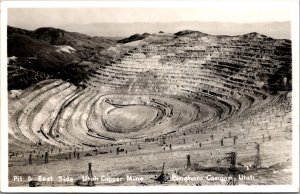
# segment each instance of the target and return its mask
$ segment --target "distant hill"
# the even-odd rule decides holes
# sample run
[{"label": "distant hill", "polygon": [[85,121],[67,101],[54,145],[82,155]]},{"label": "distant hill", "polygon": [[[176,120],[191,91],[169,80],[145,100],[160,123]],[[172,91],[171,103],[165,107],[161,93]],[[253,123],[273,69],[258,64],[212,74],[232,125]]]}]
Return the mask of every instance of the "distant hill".
[{"label": "distant hill", "polygon": [[145,33],[141,35],[139,34],[135,34],[127,38],[122,39],[117,42],[119,43],[127,43],[135,41],[144,39],[145,38],[150,35],[149,33]]},{"label": "distant hill", "polygon": [[[33,46],[34,42],[38,41],[46,47],[51,47],[51,45],[67,45],[73,47],[77,52],[73,56],[77,55],[81,58],[87,58],[94,54],[99,50],[102,50],[110,46],[115,44],[115,41],[107,38],[99,37],[92,37],[87,35],[74,32],[68,32],[64,30],[59,29],[50,27],[39,28],[33,31],[25,30],[8,26],[8,41],[14,41],[19,38],[26,38],[31,43],[22,44],[17,47],[11,42],[10,46],[8,50],[9,55],[17,55],[21,53],[14,53],[14,49],[18,48],[19,50],[23,49],[24,50],[29,49],[27,48]],[[34,49],[38,52],[42,51],[38,48]],[[52,46],[53,50],[55,48]]]},{"label": "distant hill", "polygon": [[252,32],[257,32],[278,39],[291,39],[291,24],[289,21],[281,22],[248,23],[244,23],[216,22],[202,22],[193,21],[189,22],[184,22],[162,23],[146,23],[142,22],[130,23],[102,23],[80,24],[70,24],[59,27],[69,31],[74,31],[86,34],[93,36],[123,36],[127,37],[140,32],[155,33],[162,31],[170,33],[175,33],[184,29],[201,31],[201,32],[214,35],[237,35],[244,34]]}]

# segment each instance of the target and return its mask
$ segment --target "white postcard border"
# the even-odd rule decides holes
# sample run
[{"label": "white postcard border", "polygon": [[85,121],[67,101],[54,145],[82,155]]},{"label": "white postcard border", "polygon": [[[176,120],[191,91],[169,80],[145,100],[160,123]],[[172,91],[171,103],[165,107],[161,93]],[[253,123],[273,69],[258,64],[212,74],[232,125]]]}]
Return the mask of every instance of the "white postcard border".
[{"label": "white postcard border", "polygon": [[[1,192],[28,192],[32,193],[39,192],[102,192],[108,193],[115,192],[192,192],[281,192],[299,192],[299,9],[299,0],[294,0],[260,1],[256,0],[252,1],[236,1],[232,0],[220,1],[215,0],[211,1],[206,0],[202,1],[176,1],[171,0],[167,1],[2,1],[1,4],[1,85],[1,102],[0,106],[1,110],[1,117],[0,119],[1,129]],[[245,3],[250,6],[256,6],[255,1],[265,5],[270,3],[275,6],[279,6],[289,3],[291,7],[292,37],[292,57],[293,85],[292,98],[293,110],[292,114],[293,130],[293,185],[257,186],[244,186],[240,185],[236,186],[199,186],[201,187],[190,186],[118,186],[82,187],[37,187],[33,188],[27,187],[8,187],[8,109],[7,86],[7,8],[59,8],[66,7],[70,8],[91,7],[181,7],[214,6],[218,6],[222,7],[231,5],[238,6]]]}]

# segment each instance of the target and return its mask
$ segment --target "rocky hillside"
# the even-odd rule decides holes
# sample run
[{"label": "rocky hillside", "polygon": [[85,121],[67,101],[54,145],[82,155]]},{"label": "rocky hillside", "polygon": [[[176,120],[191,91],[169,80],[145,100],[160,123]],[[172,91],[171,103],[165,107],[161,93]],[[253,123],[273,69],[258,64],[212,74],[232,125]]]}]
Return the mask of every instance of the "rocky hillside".
[{"label": "rocky hillside", "polygon": [[[60,29],[50,28],[41,28],[31,31],[12,27],[8,27],[9,84],[9,89],[16,89],[25,88],[41,80],[51,78],[59,78],[76,84],[90,85],[91,81],[90,75],[96,76],[98,81],[112,84],[119,79],[106,80],[110,77],[97,76],[101,71],[105,72],[115,65],[125,62],[131,64],[128,70],[134,72],[136,62],[142,64],[146,61],[147,65],[140,74],[136,74],[137,83],[130,83],[125,76],[121,86],[126,89],[128,85],[140,87],[141,84],[147,85],[151,79],[143,80],[137,78],[145,77],[145,73],[150,75],[168,77],[168,75],[161,72],[155,72],[155,65],[157,61],[159,66],[172,66],[173,70],[180,71],[185,67],[189,69],[194,68],[194,73],[203,68],[209,70],[211,74],[217,75],[228,72],[234,76],[230,81],[238,81],[242,80],[268,91],[291,90],[291,41],[284,39],[274,39],[254,32],[238,36],[214,36],[197,31],[187,30],[180,31],[174,34],[163,33],[151,34],[146,33],[133,35],[125,39],[115,40],[102,37],[94,37],[74,32],[68,32]],[[171,74],[168,79],[156,79],[162,85],[170,82]],[[125,72],[114,72],[120,75]]]},{"label": "rocky hillside", "polygon": [[121,89],[128,92],[157,93],[163,92],[178,93],[179,91],[192,90],[196,94],[203,90],[209,93],[213,92],[229,96],[233,95],[232,90],[242,87],[244,92],[254,94],[259,91],[259,93],[271,93],[279,91],[287,91],[291,90],[291,41],[286,39],[275,39],[259,34],[255,32],[237,36],[218,36],[210,35],[196,31],[185,30],[172,34],[164,33],[152,34],[134,41],[128,42],[130,38],[126,40],[126,45],[134,45],[135,47],[128,51],[125,56],[113,61],[110,66],[101,67],[91,74],[86,81],[88,85],[96,89],[112,91],[116,89]]},{"label": "rocky hillside", "polygon": [[37,82],[50,77],[55,78],[60,78],[78,84],[85,76],[88,70],[94,68],[108,60],[110,56],[106,53],[105,55],[101,54],[102,51],[116,44],[116,41],[101,37],[91,37],[83,34],[65,31],[60,29],[50,28],[40,28],[34,31],[30,31],[8,26],[8,52],[9,62],[8,69],[9,89],[19,89],[25,88]]}]

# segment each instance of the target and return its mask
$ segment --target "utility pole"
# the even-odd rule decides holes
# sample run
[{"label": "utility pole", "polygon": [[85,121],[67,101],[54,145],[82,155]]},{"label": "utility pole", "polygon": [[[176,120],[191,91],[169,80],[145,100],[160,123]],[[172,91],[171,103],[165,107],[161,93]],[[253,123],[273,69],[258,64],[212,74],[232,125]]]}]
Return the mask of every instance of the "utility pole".
[{"label": "utility pole", "polygon": [[88,163],[88,177],[89,181],[88,179],[88,185],[89,187],[94,186],[95,186],[95,184],[93,180],[92,167],[92,163]]},{"label": "utility pole", "polygon": [[237,168],[236,167],[236,154],[235,152],[231,152],[229,153],[225,153],[229,156],[225,158],[230,164],[230,166],[228,170],[228,176],[227,174],[228,179],[226,184],[229,185],[237,185],[238,183],[238,176],[240,172],[241,171]]},{"label": "utility pole", "polygon": [[187,169],[191,168],[191,166],[190,155],[185,156],[187,157]]},{"label": "utility pole", "polygon": [[32,153],[30,151],[29,160],[29,164],[32,165]]},{"label": "utility pole", "polygon": [[155,180],[159,182],[161,183],[159,184],[161,184],[168,181],[169,179],[170,181],[170,179],[169,175],[164,173],[164,169],[165,163],[163,163],[163,165],[160,175],[153,180]]},{"label": "utility pole", "polygon": [[256,147],[255,145],[256,151],[256,157],[255,155],[254,165],[252,165],[256,168],[257,168],[261,167],[261,163],[260,150],[260,144],[256,143]]},{"label": "utility pole", "polygon": [[49,163],[48,162],[48,151],[46,151],[45,154],[45,164]]}]

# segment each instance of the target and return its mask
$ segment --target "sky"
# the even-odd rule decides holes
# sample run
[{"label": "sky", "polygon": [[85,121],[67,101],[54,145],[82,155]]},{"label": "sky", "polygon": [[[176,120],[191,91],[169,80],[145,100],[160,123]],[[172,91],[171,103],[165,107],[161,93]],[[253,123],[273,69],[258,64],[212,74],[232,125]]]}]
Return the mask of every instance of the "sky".
[{"label": "sky", "polygon": [[43,26],[59,27],[68,24],[110,23],[121,23],[144,22],[156,23],[157,22],[163,23],[167,22],[188,21],[214,21],[240,23],[272,22],[277,21],[290,21],[290,9],[289,4],[271,3],[263,3],[247,1],[249,3],[239,3],[217,4],[211,5],[203,4],[203,6],[195,7],[156,7],[148,8],[143,7],[135,8],[121,7],[83,8],[8,8],[8,25],[28,29],[34,29]]}]

